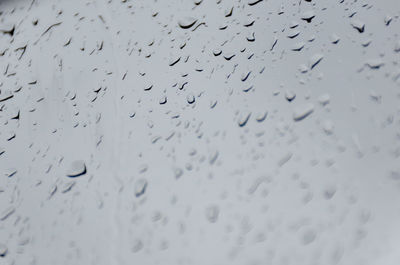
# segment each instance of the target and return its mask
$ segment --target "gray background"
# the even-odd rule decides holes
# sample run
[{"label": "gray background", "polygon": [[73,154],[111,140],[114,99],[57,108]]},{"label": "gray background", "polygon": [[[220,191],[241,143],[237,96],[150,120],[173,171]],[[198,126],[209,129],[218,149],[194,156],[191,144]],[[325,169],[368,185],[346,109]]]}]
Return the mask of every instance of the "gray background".
[{"label": "gray background", "polygon": [[[335,0],[289,1],[265,0],[251,6],[253,1],[121,0],[37,0],[33,1],[2,1],[0,8],[0,45],[0,256],[0,264],[97,264],[182,264],[315,265],[319,264],[368,265],[400,265],[400,66],[400,4],[398,0],[366,1]],[[71,179],[68,174],[79,173],[85,165],[87,173]],[[361,33],[353,26],[363,26],[365,31]],[[310,14],[315,16],[310,23],[305,20]],[[186,30],[180,26],[196,23]],[[14,34],[6,34],[14,27]]]}]

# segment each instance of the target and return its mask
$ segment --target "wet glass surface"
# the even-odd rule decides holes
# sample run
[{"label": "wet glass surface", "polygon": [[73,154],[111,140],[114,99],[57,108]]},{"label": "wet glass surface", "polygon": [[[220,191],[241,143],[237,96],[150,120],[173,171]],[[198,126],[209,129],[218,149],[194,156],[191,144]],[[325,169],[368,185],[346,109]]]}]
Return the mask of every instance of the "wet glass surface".
[{"label": "wet glass surface", "polygon": [[400,265],[400,54],[400,1],[314,0],[281,1],[265,0],[31,0],[0,1],[0,264],[75,265],[145,264],[186,265],[196,264],[295,265]]}]

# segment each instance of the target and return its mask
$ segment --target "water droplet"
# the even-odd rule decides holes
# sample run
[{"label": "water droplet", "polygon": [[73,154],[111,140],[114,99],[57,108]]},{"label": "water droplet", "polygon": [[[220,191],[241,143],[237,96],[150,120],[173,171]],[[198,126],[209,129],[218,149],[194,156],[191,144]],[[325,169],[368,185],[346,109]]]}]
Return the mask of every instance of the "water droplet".
[{"label": "water droplet", "polygon": [[321,95],[318,99],[319,103],[324,106],[328,104],[329,104],[330,100],[330,95],[328,94],[325,94]]},{"label": "water droplet", "polygon": [[364,64],[367,66],[371,69],[377,69],[381,68],[384,64],[384,62],[380,59],[372,59],[368,61]]},{"label": "water droplet", "polygon": [[215,163],[217,159],[219,154],[218,150],[214,150],[211,154],[209,161],[210,165],[213,165]]},{"label": "water droplet", "polygon": [[334,33],[330,36],[331,43],[336,44],[340,41],[340,37]]},{"label": "water droplet", "polygon": [[398,40],[395,45],[394,50],[396,52],[400,52],[400,40]]},{"label": "water droplet", "polygon": [[72,190],[73,186],[74,187],[76,183],[75,181],[70,181],[68,182],[67,182],[62,186],[61,191],[62,193],[66,193]]},{"label": "water droplet", "polygon": [[189,104],[193,104],[195,101],[195,96],[191,93],[187,95],[186,99]]},{"label": "water droplet", "polygon": [[314,106],[312,103],[308,103],[295,109],[293,115],[294,122],[295,121],[300,121],[304,119],[310,115],[314,110]]},{"label": "water droplet", "polygon": [[249,6],[253,6],[263,1],[264,0],[249,0],[248,3]]},{"label": "water droplet", "polygon": [[135,196],[138,197],[142,196],[146,191],[147,187],[148,183],[147,185],[147,180],[146,180],[142,178],[138,180],[135,183]]},{"label": "water droplet", "polygon": [[333,133],[334,127],[334,125],[332,121],[328,120],[326,121],[324,121],[323,124],[323,129],[325,133],[329,135]]},{"label": "water droplet", "polygon": [[206,208],[206,213],[205,211],[206,218],[210,223],[214,223],[217,222],[219,215],[219,207],[216,205],[211,205]]},{"label": "water droplet", "polygon": [[7,255],[8,249],[6,245],[2,243],[0,243],[0,257],[5,257]]},{"label": "water droplet", "polygon": [[14,206],[10,206],[4,210],[0,213],[0,221],[4,221],[5,220],[12,215],[15,211],[16,210]]},{"label": "water droplet", "polygon": [[192,27],[197,21],[197,19],[192,17],[185,17],[183,18],[178,21],[178,25],[183,29],[188,29]]},{"label": "water droplet", "polygon": [[392,18],[390,15],[386,15],[388,16],[385,16],[384,21],[385,25],[388,26],[389,26],[390,22],[391,24]]},{"label": "water droplet", "polygon": [[305,231],[302,236],[302,243],[305,245],[311,244],[315,239],[316,238],[316,234],[314,230],[310,229],[309,229]]},{"label": "water droplet", "polygon": [[311,23],[313,18],[315,17],[315,13],[311,10],[309,11],[308,11],[304,13],[303,14],[301,18],[301,19],[306,21],[307,23]]},{"label": "water droplet", "polygon": [[166,96],[162,96],[159,101],[159,104],[162,105],[166,104],[167,102],[167,97]]},{"label": "water droplet", "polygon": [[351,23],[352,27],[358,31],[359,33],[363,33],[365,29],[365,24],[362,22],[358,20],[353,20]]},{"label": "water droplet", "polygon": [[323,55],[321,54],[314,54],[311,58],[310,56],[309,63],[309,68],[312,69],[317,65],[320,63],[323,58]]},{"label": "water droplet", "polygon": [[296,96],[297,95],[293,92],[288,90],[285,92],[285,98],[288,99],[286,100],[290,102],[294,100]]},{"label": "water droplet", "polygon": [[140,251],[143,247],[144,246],[142,240],[136,239],[138,240],[134,240],[133,244],[132,242],[132,247],[131,249],[133,253],[136,253]]},{"label": "water droplet", "polygon": [[293,154],[294,153],[289,152],[287,153],[280,158],[278,162],[278,166],[281,167],[287,163],[292,158]]},{"label": "water droplet", "polygon": [[86,174],[87,170],[84,161],[80,160],[77,160],[72,162],[68,170],[67,171],[67,176],[71,178],[73,178],[81,176]]},{"label": "water droplet", "polygon": [[247,123],[251,115],[251,112],[245,112],[247,113],[242,113],[238,121],[239,128],[240,127],[244,127]]},{"label": "water droplet", "polygon": [[304,48],[305,44],[304,42],[299,42],[295,44],[294,44],[292,48],[292,51],[300,51]]},{"label": "water droplet", "polygon": [[292,32],[291,30],[287,36],[288,38],[293,39],[297,37],[300,33],[300,31],[296,30],[292,30]]},{"label": "water droplet", "polygon": [[183,170],[180,168],[175,168],[174,171],[175,178],[178,179],[183,175]]},{"label": "water droplet", "polygon": [[259,113],[256,117],[256,121],[259,122],[263,122],[267,117],[268,113],[266,110],[265,112]]},{"label": "water droplet", "polygon": [[326,188],[323,194],[325,199],[329,200],[332,199],[333,195],[334,196],[336,192],[336,187],[332,186],[329,186],[331,187]]}]

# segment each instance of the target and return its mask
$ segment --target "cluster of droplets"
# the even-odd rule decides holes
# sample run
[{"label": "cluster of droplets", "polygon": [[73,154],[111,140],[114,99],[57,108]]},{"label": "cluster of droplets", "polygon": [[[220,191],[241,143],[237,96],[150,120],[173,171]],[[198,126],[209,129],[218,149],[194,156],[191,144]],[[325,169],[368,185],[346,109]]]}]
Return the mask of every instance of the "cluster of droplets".
[{"label": "cluster of droplets", "polygon": [[128,264],[132,262],[176,264],[375,264],[375,253],[389,254],[378,244],[400,219],[397,208],[382,207],[399,198],[400,177],[399,90],[400,22],[400,9],[394,0],[379,4],[372,1],[319,1],[215,0],[171,1],[95,0],[72,3],[33,1],[0,2],[0,250],[0,260],[12,264]]}]

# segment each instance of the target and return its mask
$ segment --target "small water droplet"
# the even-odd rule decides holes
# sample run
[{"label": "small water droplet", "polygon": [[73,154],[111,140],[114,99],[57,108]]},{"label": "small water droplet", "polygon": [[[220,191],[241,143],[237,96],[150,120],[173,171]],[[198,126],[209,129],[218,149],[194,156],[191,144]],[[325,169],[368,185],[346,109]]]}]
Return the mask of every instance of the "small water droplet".
[{"label": "small water droplet", "polygon": [[314,55],[310,57],[309,62],[309,69],[312,70],[315,66],[319,64],[323,58],[323,55],[321,54],[314,54]]},{"label": "small water droplet", "polygon": [[285,98],[288,99],[286,100],[290,102],[294,100],[296,96],[297,95],[293,92],[288,90],[285,92]]},{"label": "small water droplet", "polygon": [[306,21],[307,23],[311,23],[313,18],[315,17],[315,13],[312,10],[304,12],[301,18],[301,19]]},{"label": "small water droplet", "polygon": [[14,206],[10,206],[4,210],[0,213],[0,221],[4,221],[5,220],[12,215],[15,211],[16,210]]},{"label": "small water droplet", "polygon": [[2,243],[0,243],[0,257],[5,257],[7,255],[8,249],[6,245]]},{"label": "small water droplet", "polygon": [[352,27],[358,31],[359,33],[363,33],[365,29],[365,24],[362,22],[358,20],[353,20],[351,23]]},{"label": "small water droplet", "polygon": [[195,96],[191,93],[187,95],[186,99],[189,104],[193,104],[195,101]]},{"label": "small water droplet", "polygon": [[219,207],[216,205],[211,205],[206,208],[206,213],[205,211],[206,218],[210,223],[214,223],[217,222],[219,215]]},{"label": "small water droplet", "polygon": [[304,119],[310,115],[314,110],[314,106],[312,103],[308,103],[295,109],[293,115],[294,122],[295,121],[300,121]]},{"label": "small water droplet", "polygon": [[316,238],[316,234],[314,230],[310,229],[308,230],[307,230],[303,233],[302,238],[302,243],[305,245],[311,244],[315,239]]},{"label": "small water droplet", "polygon": [[142,196],[146,191],[148,183],[146,182],[148,181],[142,178],[138,180],[137,180],[135,184],[135,196],[138,197]]}]

